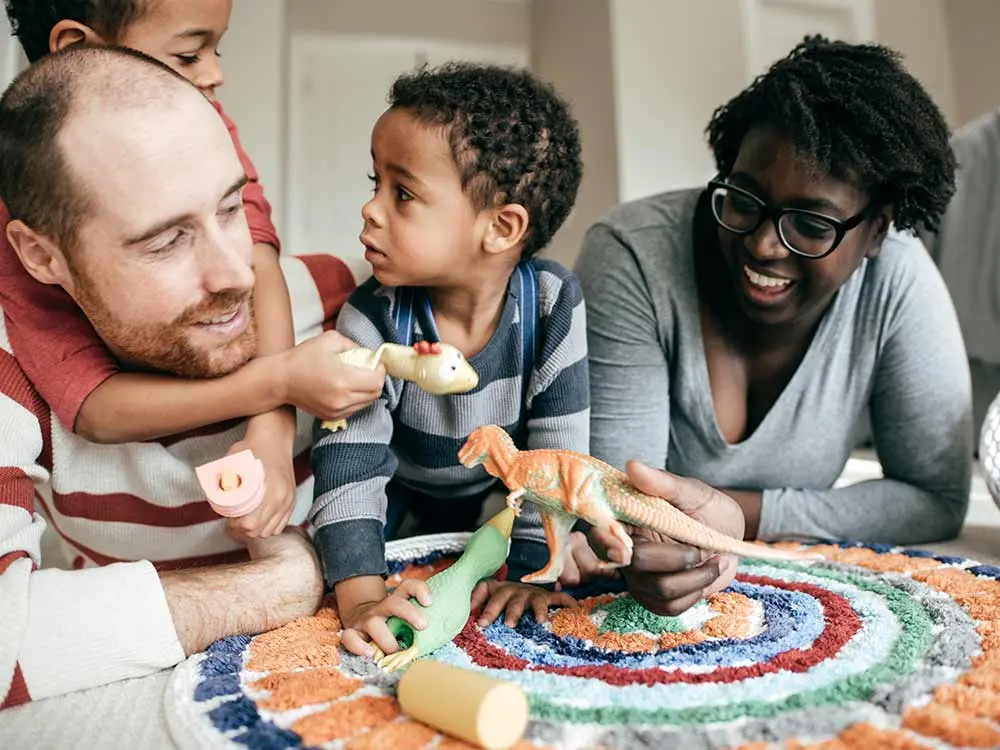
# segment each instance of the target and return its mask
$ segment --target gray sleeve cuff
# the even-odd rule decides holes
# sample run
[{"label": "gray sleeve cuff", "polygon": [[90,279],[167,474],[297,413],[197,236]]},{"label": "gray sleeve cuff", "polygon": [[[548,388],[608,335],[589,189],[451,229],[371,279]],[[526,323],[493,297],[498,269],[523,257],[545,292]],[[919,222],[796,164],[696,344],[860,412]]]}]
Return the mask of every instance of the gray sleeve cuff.
[{"label": "gray sleeve cuff", "polygon": [[343,580],[354,577],[369,575],[386,576],[388,571],[385,559],[385,545],[382,522],[375,519],[355,519],[325,525],[319,528],[314,537],[314,542],[321,564],[325,581],[331,587]]}]

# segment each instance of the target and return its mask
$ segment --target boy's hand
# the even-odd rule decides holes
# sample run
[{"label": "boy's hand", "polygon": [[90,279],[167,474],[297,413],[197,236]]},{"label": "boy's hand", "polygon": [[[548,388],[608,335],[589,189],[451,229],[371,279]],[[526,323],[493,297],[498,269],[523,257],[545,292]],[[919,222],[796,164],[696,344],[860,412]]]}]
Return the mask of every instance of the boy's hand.
[{"label": "boy's hand", "polygon": [[595,577],[613,577],[618,574],[620,568],[613,563],[601,559],[595,552],[585,534],[577,531],[571,533],[569,538],[570,554],[565,558],[563,570],[558,580],[558,586],[576,586]]},{"label": "boy's hand", "polygon": [[391,616],[399,617],[419,631],[427,626],[426,615],[408,599],[413,596],[424,608],[432,604],[431,592],[425,581],[406,579],[390,594],[381,599],[362,602],[355,605],[348,610],[339,612],[343,626],[342,645],[351,653],[368,657],[372,656],[371,640],[385,655],[399,651],[398,643],[387,626],[386,619]]},{"label": "boy's hand", "polygon": [[535,586],[522,583],[492,580],[481,581],[473,591],[471,605],[473,611],[487,602],[476,623],[481,627],[486,627],[498,618],[501,613],[506,610],[504,621],[507,626],[512,628],[517,625],[526,608],[530,606],[538,623],[546,623],[549,606],[576,606],[576,599],[563,592],[551,592]]},{"label": "boy's hand", "polygon": [[347,417],[375,401],[382,392],[386,375],[384,368],[380,364],[374,371],[345,364],[338,357],[339,353],[357,346],[354,342],[335,331],[327,331],[284,352],[285,377],[287,402],[322,420],[334,420]]},{"label": "boy's hand", "polygon": [[257,415],[250,420],[244,440],[236,443],[229,451],[229,455],[249,448],[264,465],[264,498],[261,504],[249,514],[238,518],[227,519],[227,533],[235,540],[245,544],[251,540],[265,538],[282,532],[287,525],[294,510],[296,495],[296,486],[293,464],[293,455],[295,431],[295,415],[290,409]]}]

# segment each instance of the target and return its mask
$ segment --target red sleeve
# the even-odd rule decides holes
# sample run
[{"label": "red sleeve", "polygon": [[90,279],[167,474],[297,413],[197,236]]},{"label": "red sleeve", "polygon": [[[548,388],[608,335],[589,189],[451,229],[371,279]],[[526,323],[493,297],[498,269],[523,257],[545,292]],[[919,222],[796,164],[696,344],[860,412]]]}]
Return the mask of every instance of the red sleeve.
[{"label": "red sleeve", "polygon": [[4,312],[6,331],[11,348],[23,370],[39,394],[66,428],[72,429],[83,401],[105,380],[118,372],[117,363],[80,309],[60,286],[42,284],[29,275],[20,262],[6,238],[6,227],[10,219],[6,209],[0,203],[0,307]]},{"label": "red sleeve", "polygon": [[247,174],[249,181],[243,192],[243,202],[252,238],[255,244],[260,243],[270,244],[280,253],[280,244],[276,230],[271,221],[271,207],[264,195],[263,187],[259,181],[259,174],[239,141],[236,124],[224,112],[221,104],[216,100],[213,104],[226,125],[240,160]]}]

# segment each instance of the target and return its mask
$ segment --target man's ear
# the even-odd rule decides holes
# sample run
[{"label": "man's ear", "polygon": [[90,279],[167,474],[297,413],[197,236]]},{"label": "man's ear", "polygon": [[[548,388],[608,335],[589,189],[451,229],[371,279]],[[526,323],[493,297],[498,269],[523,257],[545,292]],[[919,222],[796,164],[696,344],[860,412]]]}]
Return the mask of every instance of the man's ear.
[{"label": "man's ear", "polygon": [[483,248],[487,253],[496,254],[504,253],[519,246],[525,238],[529,227],[529,217],[526,209],[521,204],[506,204],[490,211],[491,217],[483,239]]},{"label": "man's ear", "polygon": [[73,286],[72,276],[64,254],[49,238],[37,232],[19,220],[11,220],[7,227],[7,238],[19,260],[30,275],[42,284],[59,285],[72,294]]},{"label": "man's ear", "polygon": [[866,254],[866,258],[873,259],[878,255],[892,221],[893,213],[893,206],[889,205],[882,208],[880,211],[872,220],[871,240]]},{"label": "man's ear", "polygon": [[79,22],[67,19],[63,19],[57,22],[50,31],[49,38],[49,50],[51,54],[71,46],[79,44],[106,44],[105,40],[88,26]]}]

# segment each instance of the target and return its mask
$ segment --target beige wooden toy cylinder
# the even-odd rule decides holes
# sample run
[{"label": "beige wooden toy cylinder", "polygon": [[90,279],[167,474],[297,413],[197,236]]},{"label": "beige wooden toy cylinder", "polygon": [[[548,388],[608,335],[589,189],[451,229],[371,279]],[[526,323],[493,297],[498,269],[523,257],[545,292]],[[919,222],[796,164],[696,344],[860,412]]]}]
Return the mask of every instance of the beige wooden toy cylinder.
[{"label": "beige wooden toy cylinder", "polygon": [[481,673],[463,669],[428,659],[421,659],[409,666],[401,677],[398,687],[398,700],[405,713],[431,727],[487,750],[500,750],[513,747],[521,738],[528,722],[529,710],[527,698],[519,686],[493,679]]}]

